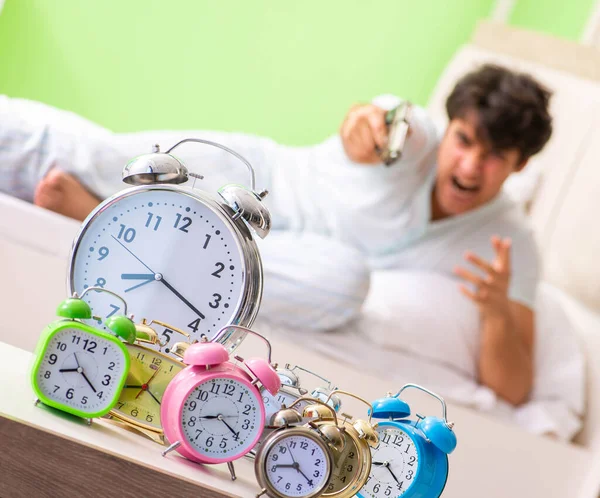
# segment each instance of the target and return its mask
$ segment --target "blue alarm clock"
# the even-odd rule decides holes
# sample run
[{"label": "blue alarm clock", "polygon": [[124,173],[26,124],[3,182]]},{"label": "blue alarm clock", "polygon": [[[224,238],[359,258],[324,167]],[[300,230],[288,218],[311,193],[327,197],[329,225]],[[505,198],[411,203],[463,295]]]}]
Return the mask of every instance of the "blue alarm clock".
[{"label": "blue alarm clock", "polygon": [[[401,496],[405,498],[436,498],[441,495],[446,484],[448,473],[448,455],[455,449],[457,442],[452,423],[448,423],[445,401],[438,395],[416,384],[406,384],[393,397],[390,392],[386,397],[373,402],[372,418],[385,419],[377,423],[375,429],[379,437],[379,444],[371,449],[372,457],[371,471],[367,482],[361,489],[357,496],[363,498],[392,498]],[[436,398],[442,403],[443,417],[428,416],[424,417],[418,414],[414,420],[407,418],[412,414],[409,406],[399,395],[408,388],[418,389]]]}]

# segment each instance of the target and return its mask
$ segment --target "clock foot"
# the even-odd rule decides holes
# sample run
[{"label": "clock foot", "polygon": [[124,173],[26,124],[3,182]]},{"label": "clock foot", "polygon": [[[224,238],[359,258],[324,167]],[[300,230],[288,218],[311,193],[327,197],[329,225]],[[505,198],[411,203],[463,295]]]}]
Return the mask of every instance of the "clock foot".
[{"label": "clock foot", "polygon": [[174,450],[180,446],[181,445],[181,441],[177,441],[172,444],[166,449],[162,452],[162,456],[164,457],[170,452]]},{"label": "clock foot", "polygon": [[87,418],[89,419],[85,419],[88,426],[91,426],[92,424],[93,419],[91,418]]},{"label": "clock foot", "polygon": [[37,406],[40,402],[41,401],[37,398],[35,398],[34,402],[34,406]]},{"label": "clock foot", "polygon": [[255,495],[255,498],[258,498],[264,494],[266,494],[267,490],[266,488],[263,488],[259,494]]},{"label": "clock foot", "polygon": [[231,480],[235,482],[236,478],[234,466],[232,462],[227,462],[227,465],[231,475]]}]

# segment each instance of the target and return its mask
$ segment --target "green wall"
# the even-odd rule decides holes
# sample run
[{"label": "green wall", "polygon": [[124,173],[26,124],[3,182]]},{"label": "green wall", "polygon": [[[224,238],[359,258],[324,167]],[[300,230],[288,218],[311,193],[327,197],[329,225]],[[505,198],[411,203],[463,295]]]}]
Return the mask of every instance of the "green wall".
[{"label": "green wall", "polygon": [[306,0],[299,2],[265,0],[232,0],[219,2],[203,0],[6,0],[0,23],[0,93],[34,99],[74,111],[114,130],[205,128],[243,131],[270,136],[287,144],[305,144],[318,141],[336,131],[348,107],[358,101],[367,101],[379,93],[397,93],[424,105],[440,73],[458,46],[468,40],[477,20],[488,16],[495,0],[430,0],[418,2],[406,0]]},{"label": "green wall", "polygon": [[[148,129],[217,129],[242,131],[269,136],[288,144],[304,144],[316,142],[336,131],[349,105],[359,101],[367,101],[379,93],[396,93],[425,105],[442,70],[457,48],[469,39],[477,20],[488,17],[496,0],[428,0],[417,2],[406,0],[307,0],[300,2],[265,0],[232,0],[219,2],[199,0],[7,0],[0,20],[0,93],[34,99],[76,112],[118,132]],[[580,37],[594,0],[517,0],[509,24],[576,40]]]},{"label": "green wall", "polygon": [[510,17],[510,24],[516,27],[521,27],[542,32],[578,42],[583,33],[588,18],[596,1],[593,0],[517,0]]}]

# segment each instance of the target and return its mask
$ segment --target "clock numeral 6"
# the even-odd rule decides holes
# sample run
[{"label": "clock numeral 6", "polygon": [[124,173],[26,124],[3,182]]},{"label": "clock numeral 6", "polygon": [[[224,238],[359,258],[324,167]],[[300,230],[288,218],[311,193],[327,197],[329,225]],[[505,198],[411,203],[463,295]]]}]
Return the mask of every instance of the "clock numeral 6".
[{"label": "clock numeral 6", "polygon": [[74,395],[74,390],[75,389],[71,388],[67,390],[66,394],[66,398],[69,399],[73,399]]}]

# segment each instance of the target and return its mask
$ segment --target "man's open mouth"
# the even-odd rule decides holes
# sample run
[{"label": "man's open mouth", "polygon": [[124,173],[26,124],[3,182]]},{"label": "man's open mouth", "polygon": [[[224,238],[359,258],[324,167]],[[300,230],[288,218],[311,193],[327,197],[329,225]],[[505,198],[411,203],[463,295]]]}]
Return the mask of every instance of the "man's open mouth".
[{"label": "man's open mouth", "polygon": [[452,176],[452,182],[455,188],[456,188],[461,191],[466,192],[475,192],[479,190],[479,185],[471,185],[462,183],[456,176]]}]

